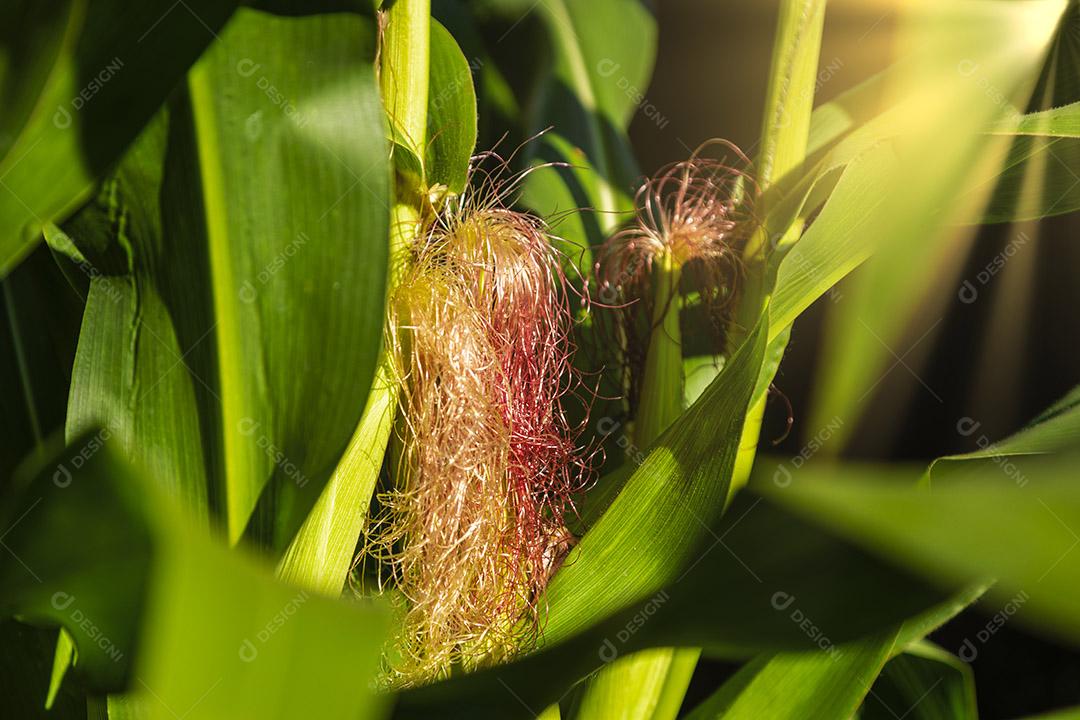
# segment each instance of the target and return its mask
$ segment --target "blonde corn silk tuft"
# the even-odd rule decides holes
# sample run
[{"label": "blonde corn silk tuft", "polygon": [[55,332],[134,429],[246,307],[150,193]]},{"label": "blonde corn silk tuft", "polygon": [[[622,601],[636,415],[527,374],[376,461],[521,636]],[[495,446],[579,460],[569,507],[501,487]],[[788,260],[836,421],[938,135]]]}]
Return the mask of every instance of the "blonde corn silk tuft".
[{"label": "blonde corn silk tuft", "polygon": [[502,160],[491,174],[478,167],[496,156],[487,154],[474,161],[471,188],[438,213],[409,253],[404,276],[390,300],[390,352],[401,389],[399,439],[393,486],[378,497],[382,510],[368,533],[366,555],[374,557],[404,598],[402,630],[388,664],[392,684],[414,684],[446,676],[454,666],[469,669],[504,660],[534,643],[542,624],[541,597],[549,577],[573,541],[562,520],[588,476],[589,454],[577,445],[578,429],[563,416],[563,399],[577,395],[582,383],[572,367],[573,291],[563,271],[563,258],[553,249],[546,225],[539,218],[508,209],[504,203],[524,176],[504,176]]}]

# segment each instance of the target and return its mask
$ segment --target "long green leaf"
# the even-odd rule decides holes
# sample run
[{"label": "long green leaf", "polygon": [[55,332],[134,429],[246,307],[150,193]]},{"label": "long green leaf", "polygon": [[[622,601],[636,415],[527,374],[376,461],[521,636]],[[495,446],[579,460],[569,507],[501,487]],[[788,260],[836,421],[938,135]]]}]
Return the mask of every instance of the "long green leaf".
[{"label": "long green leaf", "polygon": [[[178,101],[170,113],[167,138],[163,122],[147,131],[99,196],[53,239],[94,251],[91,284],[69,410],[71,434],[100,423],[116,434],[129,456],[187,499],[190,508],[218,508],[226,515],[231,537],[239,537],[262,489],[270,482],[259,529],[287,540],[308,512],[360,416],[381,333],[389,181],[381,118],[371,65],[372,22],[359,17],[278,18],[245,9],[228,27],[229,44],[217,47],[200,65],[192,84],[208,91],[195,102],[199,124],[191,122],[192,105]],[[272,58],[258,48],[271,35],[281,45]],[[302,73],[293,56],[309,58]]]},{"label": "long green leaf", "polygon": [[[331,595],[340,593],[353,562],[358,538],[365,524],[373,490],[379,474],[396,413],[397,391],[385,358],[380,364],[363,416],[334,474],[280,562],[279,572],[283,578]],[[428,182],[446,184],[451,192],[462,192],[476,136],[476,101],[470,67],[452,36],[438,22],[432,21],[430,36],[432,59],[428,87],[427,121],[432,129],[427,145],[426,173]]]},{"label": "long green leaf", "polygon": [[[837,646],[829,642],[820,643],[817,652],[765,654],[751,661],[691,713],[690,718],[727,717],[728,712],[754,717],[785,713],[793,717],[801,717],[800,713],[824,717],[849,717],[852,708],[869,690],[868,682],[881,667],[882,659],[875,653],[887,644],[888,657],[895,657],[906,649],[918,646],[926,635],[954,617],[978,599],[985,591],[985,586],[979,585],[968,588],[949,599],[905,621],[898,629]],[[795,619],[812,621],[797,607]],[[776,687],[793,687],[792,692],[780,692]],[[871,659],[869,664],[862,662],[869,654]]]},{"label": "long green leaf", "polygon": [[0,277],[8,273],[40,239],[45,223],[60,221],[92,195],[95,182],[104,175],[145,125],[202,51],[211,43],[238,3],[195,0],[179,3],[162,0],[149,0],[134,5],[116,0],[50,0],[42,2],[20,0],[5,3],[0,15],[0,91],[4,100],[0,116]]},{"label": "long green leaf", "polygon": [[[359,421],[375,367],[383,320],[389,214],[389,168],[383,121],[373,70],[374,26],[367,18],[349,14],[285,18],[244,9],[227,26],[222,40],[192,71],[189,81],[192,132],[177,131],[176,153],[197,153],[198,176],[183,178],[199,192],[174,200],[197,218],[187,226],[166,229],[198,233],[177,260],[189,266],[204,266],[203,333],[212,329],[213,367],[192,367],[220,409],[220,448],[229,536],[234,542],[245,529],[280,549],[290,540],[320,493]],[[247,527],[258,500],[256,522]]]},{"label": "long green leaf", "polygon": [[[600,520],[582,538],[550,585],[547,594],[551,615],[545,634],[552,643],[628,604],[646,599],[684,571],[693,560],[695,548],[707,535],[707,528],[720,516],[727,494],[743,419],[761,363],[765,331],[760,326],[699,400],[663,434]],[[698,432],[703,426],[712,428],[710,433]]]},{"label": "long green leaf", "polygon": [[990,464],[927,489],[912,487],[910,480],[919,474],[906,469],[803,467],[783,489],[760,484],[769,496],[846,537],[941,582],[971,582],[993,577],[999,581],[987,594],[1003,602],[1021,600],[1018,620],[1053,625],[1061,638],[1080,643],[1080,606],[1071,590],[1080,578],[1080,557],[1075,554],[1080,517],[1080,492],[1075,484],[1076,458],[1068,456],[1019,461],[1005,470]]},{"label": "long green leaf", "polygon": [[[176,270],[167,261],[159,202],[167,140],[167,118],[163,112],[141,135],[96,198],[61,228],[46,226],[45,233],[50,246],[77,255],[81,269],[90,278],[67,410],[66,437],[70,440],[100,426],[132,462],[152,473],[162,488],[179,499],[193,516],[208,517],[210,497],[209,480],[215,473],[207,467],[196,399],[196,382],[183,362],[192,347],[183,345],[167,300],[170,288],[163,269]],[[80,246],[94,262],[77,253]],[[119,256],[110,263],[108,252]]]},{"label": "long green leaf", "polygon": [[928,470],[930,476],[951,468],[959,469],[971,465],[966,461],[989,460],[1001,463],[1011,456],[1039,455],[1052,453],[1075,447],[1080,443],[1080,386],[1071,391],[1019,431],[1000,441],[992,442],[980,431],[981,423],[971,417],[963,417],[957,423],[957,431],[961,434],[974,439],[979,449],[967,453],[945,456],[934,461]]},{"label": "long green leaf", "polygon": [[790,325],[801,313],[845,276],[868,258],[875,247],[872,241],[873,213],[883,199],[888,174],[895,166],[895,156],[890,146],[880,145],[847,166],[820,214],[799,241],[789,250],[780,263],[774,293],[770,307],[770,334],[773,338]]}]

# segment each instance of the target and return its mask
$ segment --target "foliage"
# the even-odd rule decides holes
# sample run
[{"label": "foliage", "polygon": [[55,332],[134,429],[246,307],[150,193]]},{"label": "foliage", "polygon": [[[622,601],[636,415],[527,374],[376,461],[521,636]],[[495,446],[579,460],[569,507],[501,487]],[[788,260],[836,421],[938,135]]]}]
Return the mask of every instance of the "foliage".
[{"label": "foliage", "polygon": [[[967,665],[924,638],[972,603],[1023,600],[1017,619],[1072,645],[1080,643],[1077,458],[1080,407],[1075,390],[1008,439],[919,468],[836,462],[892,341],[904,331],[964,224],[1026,220],[1080,209],[1066,171],[1080,133],[1076,69],[1078,4],[1066,0],[910,2],[900,14],[896,64],[829,103],[814,106],[825,0],[781,0],[759,151],[724,189],[755,201],[737,248],[740,282],[718,339],[693,325],[711,296],[692,270],[658,262],[633,276],[653,290],[634,408],[620,400],[627,371],[599,268],[605,242],[630,220],[639,179],[626,131],[656,56],[656,17],[638,0],[316,2],[181,3],[59,0],[9,3],[0,12],[0,267],[9,341],[1,345],[5,441],[0,486],[0,567],[5,703],[26,717],[205,718],[568,717],[701,718],[874,718],[893,705],[918,707],[912,717],[975,718],[975,688]],[[405,616],[399,591],[362,558],[408,450],[400,358],[411,351],[400,284],[438,214],[485,188],[484,155],[498,141],[516,189],[499,200],[547,220],[559,237],[538,273],[555,275],[574,334],[576,373],[596,379],[595,399],[579,430],[599,473],[565,521],[580,538],[559,563],[538,550],[527,583],[542,629],[535,641],[418,687],[387,687],[384,669]],[[830,443],[812,459],[756,458],[762,411],[794,321],[850,273],[845,300],[830,313],[811,427],[845,419]],[[739,669],[697,708],[681,707],[699,654],[739,663]],[[500,288],[481,271],[453,283],[495,307]],[[560,510],[542,504],[545,534]]]}]

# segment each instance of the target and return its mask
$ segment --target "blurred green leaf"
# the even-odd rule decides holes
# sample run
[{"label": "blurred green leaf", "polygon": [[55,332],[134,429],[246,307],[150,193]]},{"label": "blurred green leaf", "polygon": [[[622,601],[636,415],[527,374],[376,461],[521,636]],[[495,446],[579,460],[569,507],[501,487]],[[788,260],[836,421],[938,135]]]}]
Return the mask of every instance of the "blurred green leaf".
[{"label": "blurred green leaf", "polygon": [[154,586],[141,642],[137,681],[131,696],[125,699],[144,717],[176,720],[176,716],[222,720],[236,717],[238,708],[251,717],[282,719],[304,717],[347,720],[385,718],[387,701],[373,692],[389,618],[382,608],[325,600],[306,591],[276,582],[266,569],[200,535],[176,533],[172,540],[163,544],[163,553],[154,563],[164,569]]},{"label": "blurred green leaf", "polygon": [[[94,691],[131,689],[131,694],[115,702],[115,717],[219,719],[234,718],[238,707],[264,718],[383,718],[384,702],[375,698],[372,686],[389,617],[382,608],[329,601],[274,581],[267,568],[207,536],[205,529],[195,527],[174,500],[160,493],[155,484],[130,471],[97,432],[83,437],[18,483],[19,491],[2,496],[6,551],[0,561],[0,600],[6,613],[61,625],[74,635],[78,651],[76,670]],[[55,527],[64,527],[83,542],[72,543],[54,533]]]},{"label": "blurred green leaf", "polygon": [[531,170],[523,189],[522,203],[548,219],[552,226],[558,248],[582,277],[591,277],[594,261],[594,248],[603,242],[612,228],[623,218],[630,207],[628,194],[624,195],[606,209],[598,204],[601,192],[601,181],[585,152],[554,129],[531,141],[530,153],[534,164],[548,164]]},{"label": "blurred green leaf", "polygon": [[1080,207],[1080,194],[1073,169],[1080,160],[1080,143],[1077,139],[1077,102],[1080,98],[1080,75],[1076,71],[1080,54],[1080,6],[1071,2],[1062,19],[1026,115],[1008,119],[995,131],[1022,135],[1014,141],[1004,168],[999,175],[986,178],[986,182],[996,184],[995,191],[981,220],[986,223],[1029,219],[1072,212]]},{"label": "blurred green leaf", "polygon": [[1080,555],[1075,554],[1080,526],[1080,491],[1074,482],[1077,460],[1073,456],[1019,460],[1007,466],[980,465],[977,471],[934,484],[932,489],[910,485],[918,473],[900,468],[803,466],[783,487],[760,483],[759,487],[768,496],[840,534],[942,583],[970,583],[992,578],[998,581],[988,592],[990,599],[1022,605],[1018,619],[1052,626],[1060,638],[1080,643],[1080,603],[1070,590],[1080,579]]},{"label": "blurred green leaf", "polygon": [[95,182],[106,173],[159,107],[201,52],[211,43],[238,3],[192,0],[183,3],[155,0],[134,4],[111,0],[49,0],[42,2],[20,0],[5,3],[0,14],[0,94],[4,101],[0,121],[0,276],[7,274],[40,238],[44,224],[59,221],[90,197]]},{"label": "blurred green leaf", "polygon": [[1080,716],[1080,707],[1063,709],[1025,718],[1025,720],[1077,720]]},{"label": "blurred green leaf", "polygon": [[[98,691],[119,691],[132,679],[131,659],[142,611],[152,554],[150,526],[137,509],[142,501],[139,486],[105,448],[105,432],[99,431],[82,435],[60,453],[53,444],[48,455],[25,466],[2,497],[0,505],[0,527],[5,528],[0,565],[0,610],[5,618],[15,614],[29,622],[65,626],[78,648],[77,674]],[[56,528],[65,528],[69,536],[57,534]]]},{"label": "blurred green leaf", "polygon": [[6,277],[0,280],[0,435],[4,439],[0,446],[0,488],[5,485],[12,472],[25,456],[44,443],[45,439],[63,427],[71,369],[82,311],[82,299],[68,286],[63,274],[45,247],[40,247]]},{"label": "blurred green leaf", "polygon": [[535,9],[547,33],[552,58],[539,81],[539,90],[526,110],[525,135],[529,137],[550,127],[554,128],[533,152],[536,160],[565,162],[577,170],[550,168],[534,171],[526,184],[523,201],[545,217],[585,208],[586,212],[565,217],[558,232],[581,250],[602,242],[629,208],[638,172],[624,132],[649,84],[656,48],[656,22],[645,4],[636,0],[598,0],[587,4],[553,0],[540,3]]}]

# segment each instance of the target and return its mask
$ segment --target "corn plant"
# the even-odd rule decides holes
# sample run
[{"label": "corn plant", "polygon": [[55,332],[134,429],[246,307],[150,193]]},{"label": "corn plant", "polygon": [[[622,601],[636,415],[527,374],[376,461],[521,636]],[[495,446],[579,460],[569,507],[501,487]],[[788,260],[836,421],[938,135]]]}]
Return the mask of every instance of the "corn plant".
[{"label": "corn plant", "polygon": [[[0,12],[0,265],[6,313],[0,551],[5,716],[76,718],[778,718],[977,717],[972,642],[954,654],[926,637],[970,606],[1022,605],[1015,619],[1072,646],[1080,641],[1079,489],[1072,483],[1080,418],[1075,390],[1011,436],[923,466],[855,463],[841,459],[870,393],[942,266],[972,225],[1027,222],[1080,209],[1075,152],[1080,133],[1077,58],[1078,4],[1067,0],[918,0],[896,7],[897,39],[889,67],[828,102],[816,101],[826,0],[780,0],[759,143],[739,149],[720,128],[659,172],[640,173],[627,134],[656,57],[656,16],[640,0],[387,0],[380,2],[12,0]],[[844,280],[843,300],[831,305],[809,428],[822,428],[795,458],[769,456],[758,435],[794,322]],[[701,700],[686,695],[702,657],[738,667]],[[724,92],[696,65],[702,92]]]}]

